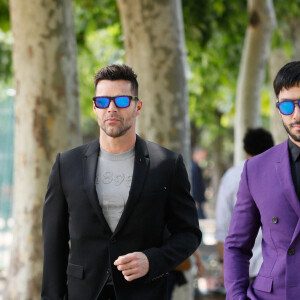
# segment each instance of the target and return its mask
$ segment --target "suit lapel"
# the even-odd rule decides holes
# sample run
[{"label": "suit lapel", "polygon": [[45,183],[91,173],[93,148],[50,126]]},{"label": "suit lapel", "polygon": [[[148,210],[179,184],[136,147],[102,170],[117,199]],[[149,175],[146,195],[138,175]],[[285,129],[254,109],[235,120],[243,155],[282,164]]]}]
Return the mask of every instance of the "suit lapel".
[{"label": "suit lapel", "polygon": [[295,211],[299,218],[300,216],[300,203],[295,191],[295,189],[292,178],[291,173],[290,160],[289,158],[288,143],[286,140],[281,146],[279,149],[279,154],[276,166],[276,172],[278,176],[283,187],[283,191],[285,196],[287,200]]},{"label": "suit lapel", "polygon": [[96,191],[95,182],[97,167],[99,152],[100,148],[98,139],[89,144],[88,148],[85,155],[83,163],[83,168],[84,188],[88,197],[88,199],[93,207],[95,212],[106,231],[111,235],[111,231],[107,222],[104,216],[98,200],[97,192]]},{"label": "suit lapel", "polygon": [[[300,218],[300,203],[296,193],[291,174],[290,160],[289,158],[288,143],[286,140],[279,149],[280,155],[279,153],[278,159],[276,165],[276,172],[279,178],[281,184],[283,188],[283,193],[285,197],[299,218]],[[292,241],[293,241],[295,237],[299,235],[300,229],[300,223],[298,219],[298,223],[294,231]]]},{"label": "suit lapel", "polygon": [[128,199],[124,208],[123,212],[116,228],[113,234],[114,237],[117,233],[122,227],[135,207],[141,193],[143,189],[145,180],[147,176],[149,168],[149,155],[147,146],[145,141],[138,136],[136,136],[135,155],[133,174],[132,182],[129,193]]}]

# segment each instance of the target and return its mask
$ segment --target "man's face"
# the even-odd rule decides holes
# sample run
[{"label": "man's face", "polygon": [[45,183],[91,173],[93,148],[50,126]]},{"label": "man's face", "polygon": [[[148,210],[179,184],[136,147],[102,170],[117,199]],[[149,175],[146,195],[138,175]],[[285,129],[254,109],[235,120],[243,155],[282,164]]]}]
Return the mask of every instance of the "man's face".
[{"label": "man's face", "polygon": [[[284,127],[292,140],[297,144],[300,143],[300,109],[298,105],[296,103],[294,111],[291,115],[285,115],[281,114],[282,120]],[[300,99],[300,87],[296,86],[295,86],[288,89],[283,88],[280,92],[278,96],[278,101],[280,102],[286,100]]]},{"label": "man's face", "polygon": [[[135,129],[136,117],[140,112],[142,105],[142,101],[137,101],[131,100],[129,107],[125,108],[118,108],[113,101],[111,101],[108,108],[102,109],[97,108],[93,103],[93,109],[97,117],[98,124],[100,128],[100,132],[114,138],[119,137],[129,132],[135,133]],[[96,96],[119,96],[121,95],[134,96],[132,90],[130,81],[122,80],[100,80],[96,87]]]},{"label": "man's face", "polygon": [[206,160],[207,158],[207,154],[206,150],[202,149],[195,151],[193,155],[193,158],[195,162],[200,163]]}]

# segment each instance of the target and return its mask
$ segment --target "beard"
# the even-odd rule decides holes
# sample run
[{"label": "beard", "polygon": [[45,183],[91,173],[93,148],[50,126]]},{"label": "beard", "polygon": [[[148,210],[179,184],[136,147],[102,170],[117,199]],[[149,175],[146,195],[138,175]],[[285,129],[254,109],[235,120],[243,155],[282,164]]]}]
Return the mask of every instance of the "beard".
[{"label": "beard", "polygon": [[288,124],[290,125],[285,124],[282,120],[283,124],[283,125],[285,129],[288,134],[294,141],[299,142],[300,142],[300,131],[299,134],[294,134],[291,132],[291,128],[292,126],[297,124],[298,126],[300,123],[300,122],[295,122]]},{"label": "beard", "polygon": [[[124,118],[117,114],[113,114],[115,115],[110,115],[106,116],[104,120],[101,123],[99,119],[98,118],[98,123],[100,127],[103,131],[107,135],[113,138],[116,138],[122,136],[131,128],[133,123],[133,119],[127,120],[124,119]],[[110,118],[115,118],[119,120],[120,125],[116,126],[106,126],[105,121]]]}]

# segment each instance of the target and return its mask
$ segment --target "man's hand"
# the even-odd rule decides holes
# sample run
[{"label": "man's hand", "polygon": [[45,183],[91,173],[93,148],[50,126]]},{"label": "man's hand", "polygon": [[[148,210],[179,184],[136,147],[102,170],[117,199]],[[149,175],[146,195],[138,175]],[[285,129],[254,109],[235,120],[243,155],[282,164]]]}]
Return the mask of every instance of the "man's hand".
[{"label": "man's hand", "polygon": [[197,268],[197,277],[201,277],[203,276],[205,272],[205,268],[203,264],[199,250],[197,249],[194,253],[195,261]]},{"label": "man's hand", "polygon": [[125,280],[130,281],[134,280],[138,278],[142,277],[148,273],[149,269],[149,262],[147,257],[144,253],[140,252],[133,252],[135,253],[130,253],[123,256],[119,256],[117,260],[113,263],[117,267],[120,272],[121,270]]}]

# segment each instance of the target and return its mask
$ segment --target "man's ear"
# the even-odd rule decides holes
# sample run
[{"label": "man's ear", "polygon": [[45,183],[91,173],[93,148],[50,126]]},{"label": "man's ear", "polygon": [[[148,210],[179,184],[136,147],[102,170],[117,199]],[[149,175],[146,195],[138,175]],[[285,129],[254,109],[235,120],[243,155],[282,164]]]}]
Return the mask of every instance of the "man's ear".
[{"label": "man's ear", "polygon": [[279,102],[278,98],[276,96],[276,102],[275,107],[280,116],[281,116],[281,114],[279,108],[277,106],[277,102]]},{"label": "man's ear", "polygon": [[141,111],[143,104],[143,103],[140,99],[138,102],[137,100],[136,111],[136,115],[139,115]]},{"label": "man's ear", "polygon": [[96,107],[94,101],[93,103],[93,110],[96,115]]},{"label": "man's ear", "polygon": [[276,105],[276,109],[279,115],[282,117],[282,114],[281,114],[279,109]]}]

